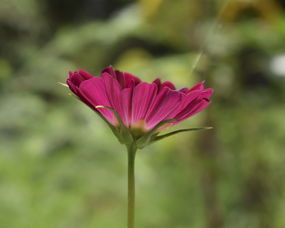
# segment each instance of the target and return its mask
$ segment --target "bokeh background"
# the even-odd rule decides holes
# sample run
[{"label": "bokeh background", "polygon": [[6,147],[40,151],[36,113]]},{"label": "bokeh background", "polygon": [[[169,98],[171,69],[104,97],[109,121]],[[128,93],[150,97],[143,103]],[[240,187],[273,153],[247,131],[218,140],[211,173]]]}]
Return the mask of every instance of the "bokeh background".
[{"label": "bokeh background", "polygon": [[[195,0],[79,0],[0,0],[0,228],[126,228],[126,204],[127,162],[125,150],[116,140],[109,129],[98,116],[71,96],[66,88],[59,86],[56,82],[65,82],[69,70],[83,69],[97,75],[102,68],[111,64],[118,69],[130,72],[148,82],[157,77],[174,82],[181,89],[207,79],[206,85],[215,89],[212,105],[206,110],[174,128],[212,126],[215,130],[181,134],[148,147],[137,154],[137,228],[285,228],[285,105],[285,2],[281,0]],[[200,62],[194,64],[202,51]]]}]

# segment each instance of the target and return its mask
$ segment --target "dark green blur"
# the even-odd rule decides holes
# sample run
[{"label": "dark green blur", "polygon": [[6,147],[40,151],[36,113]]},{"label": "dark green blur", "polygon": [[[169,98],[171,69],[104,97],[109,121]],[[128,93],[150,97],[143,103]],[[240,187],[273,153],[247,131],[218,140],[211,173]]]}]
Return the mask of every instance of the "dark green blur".
[{"label": "dark green blur", "polygon": [[[85,105],[70,95],[67,88],[60,86],[57,82],[65,82],[69,70],[83,69],[97,75],[102,68],[111,64],[117,69],[130,72],[149,82],[157,77],[174,82],[178,88],[189,87],[203,80],[215,90],[211,106],[202,112],[172,129],[213,126],[214,130],[184,133],[161,141],[138,152],[136,163],[137,197],[137,228],[285,228],[285,19],[285,3],[281,0],[231,0],[227,1],[209,0],[143,0],[137,1],[125,0],[0,0],[0,228],[126,228],[127,154],[104,122]],[[193,68],[200,53],[204,53],[197,65]]]}]

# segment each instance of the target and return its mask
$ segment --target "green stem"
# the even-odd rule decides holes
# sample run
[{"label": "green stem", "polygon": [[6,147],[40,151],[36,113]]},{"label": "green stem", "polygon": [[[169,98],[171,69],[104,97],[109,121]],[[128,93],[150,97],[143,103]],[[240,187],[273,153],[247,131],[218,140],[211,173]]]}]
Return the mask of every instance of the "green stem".
[{"label": "green stem", "polygon": [[134,228],[135,214],[135,161],[136,149],[137,151],[136,145],[132,144],[133,145],[128,146],[128,228]]}]

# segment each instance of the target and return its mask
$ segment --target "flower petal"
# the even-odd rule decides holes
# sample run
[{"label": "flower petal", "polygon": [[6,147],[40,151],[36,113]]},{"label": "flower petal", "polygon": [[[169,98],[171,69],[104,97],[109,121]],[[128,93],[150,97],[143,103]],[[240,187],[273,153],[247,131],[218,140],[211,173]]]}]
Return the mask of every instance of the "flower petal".
[{"label": "flower petal", "polygon": [[93,77],[91,74],[90,77],[86,77],[85,73],[89,74],[87,72],[83,72],[83,70],[80,74],[80,71],[75,71],[77,72],[72,73],[74,72],[69,72],[69,77],[66,82],[67,82],[67,83],[72,91],[76,94],[78,93],[78,88],[80,84],[84,81],[89,79]]},{"label": "flower petal", "polygon": [[[200,111],[206,107],[210,103],[208,99],[209,98],[210,98],[213,92],[213,89],[205,89],[201,91],[197,90],[194,90],[191,92],[183,96],[182,101],[177,109],[171,113],[170,114],[167,118],[171,118],[179,120],[171,125],[174,125],[180,122],[185,119],[186,119]],[[197,108],[197,104],[200,108],[200,103],[206,105],[205,107],[201,106],[201,109]]]},{"label": "flower petal", "polygon": [[114,77],[115,77],[115,71],[111,65],[105,68],[101,71],[101,75],[104,75],[102,74],[107,73]]},{"label": "flower petal", "polygon": [[[103,73],[102,76],[103,81],[104,81],[106,92],[109,102],[111,106],[121,117],[122,119],[123,115],[123,107],[121,101],[121,96],[120,98],[121,92],[121,87],[118,81],[108,73]],[[124,119],[123,121],[125,121]]]},{"label": "flower petal", "polygon": [[166,81],[161,84],[163,87],[168,87],[170,89],[175,90],[176,89],[174,85],[174,84],[169,81]]},{"label": "flower petal", "polygon": [[182,94],[176,91],[171,90],[167,87],[163,87],[159,93],[154,100],[145,118],[147,122],[147,128],[150,129],[163,120],[166,120],[166,118],[169,114],[170,113],[178,107],[180,102],[182,98]]},{"label": "flower petal", "polygon": [[80,92],[79,89],[80,84],[86,80],[93,78],[93,75],[90,74],[84,71],[80,70],[79,71],[72,73],[74,72],[69,72],[69,77],[66,81],[70,89],[74,94],[78,96],[80,100],[81,100],[85,103],[90,107],[92,108],[92,104],[87,100],[84,97]]},{"label": "flower petal", "polygon": [[133,88],[126,88],[121,91],[121,100],[123,108],[123,113],[121,118],[126,126],[129,127],[131,122],[132,110],[132,104]]},{"label": "flower petal", "polygon": [[134,85],[134,86],[140,83],[142,81],[139,78],[129,73],[125,72],[123,73],[125,82],[124,87],[127,88],[128,88]]},{"label": "flower petal", "polygon": [[159,88],[161,84],[161,82],[160,78],[157,78],[152,82],[155,83],[158,87]]},{"label": "flower petal", "polygon": [[102,70],[101,74],[107,73],[109,74],[117,80],[120,85],[122,89],[125,88],[129,88],[134,85],[137,85],[141,80],[137,77],[129,73],[125,72],[123,72],[116,70],[113,69],[112,66],[109,66]]},{"label": "flower petal", "polygon": [[174,84],[169,81],[164,81],[166,82],[161,83],[161,80],[158,78],[154,80],[153,83],[155,83],[158,87],[159,90],[165,87],[169,88],[170,89],[174,90],[176,89],[174,85]]},{"label": "flower petal", "polygon": [[205,89],[201,92],[201,96],[204,98],[209,99],[212,95],[214,91],[212,88],[207,88],[209,89]]},{"label": "flower petal", "polygon": [[203,90],[204,89],[204,85],[205,81],[206,80],[202,81],[194,86],[188,90],[188,93],[194,91],[199,90]]},{"label": "flower petal", "polygon": [[176,124],[192,116],[201,111],[205,108],[210,104],[210,101],[206,99],[195,98],[192,102],[191,101],[185,109],[176,115],[175,119],[179,120],[173,124]]},{"label": "flower petal", "polygon": [[79,73],[77,74],[80,74],[83,79],[86,80],[91,79],[89,78],[95,77],[93,75],[81,69],[80,68],[77,72]]},{"label": "flower petal", "polygon": [[[183,94],[181,96],[181,100],[178,106],[178,107],[168,114],[167,118],[172,119],[176,119],[178,114],[184,110],[190,103],[201,95],[201,92],[199,91],[195,91],[187,95]],[[172,125],[174,124],[173,122]]]},{"label": "flower petal", "polygon": [[204,89],[204,85],[205,81],[203,81],[199,83],[194,86],[193,87],[189,89],[187,88],[183,88],[179,90],[181,92],[187,94],[194,91],[200,91]]},{"label": "flower petal", "polygon": [[82,96],[91,104],[93,109],[102,114],[111,124],[115,125],[117,122],[112,112],[106,109],[95,109],[96,106],[100,105],[110,107],[111,105],[107,96],[106,91],[105,84],[102,78],[94,77],[93,78],[85,81],[80,84],[79,90]]},{"label": "flower petal", "polygon": [[188,92],[189,89],[187,88],[183,88],[179,90],[178,91],[185,94],[187,92]]},{"label": "flower petal", "polygon": [[147,112],[157,92],[157,88],[156,84],[151,84],[144,82],[143,82],[139,84],[134,88],[133,98],[132,109],[132,124],[136,125],[140,120],[144,120]]}]

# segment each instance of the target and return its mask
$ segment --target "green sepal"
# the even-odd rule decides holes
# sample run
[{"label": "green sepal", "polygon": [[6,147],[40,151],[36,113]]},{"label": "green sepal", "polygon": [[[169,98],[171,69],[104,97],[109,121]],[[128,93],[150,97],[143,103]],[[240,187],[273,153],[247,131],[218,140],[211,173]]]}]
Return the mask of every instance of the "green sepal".
[{"label": "green sepal", "polygon": [[151,143],[156,142],[168,137],[175,135],[179,133],[192,131],[205,130],[213,129],[213,127],[201,127],[199,128],[194,128],[182,129],[174,131],[171,132],[160,136],[157,136],[153,137]]},{"label": "green sepal", "polygon": [[141,149],[143,148],[152,142],[153,138],[158,134],[157,130],[161,127],[166,124],[175,122],[177,120],[173,119],[169,119],[169,120],[162,121],[159,123],[153,128],[148,132],[137,140],[136,143],[138,148]]},{"label": "green sepal", "polygon": [[124,124],[119,114],[113,109],[112,108],[101,105],[99,105],[94,108],[103,108],[109,110],[114,114],[117,119],[119,123],[119,128],[116,128],[114,127],[110,124],[108,125],[112,126],[111,128],[114,133],[117,137],[119,139],[120,143],[128,145],[132,144],[134,141],[133,137],[129,130]]}]

